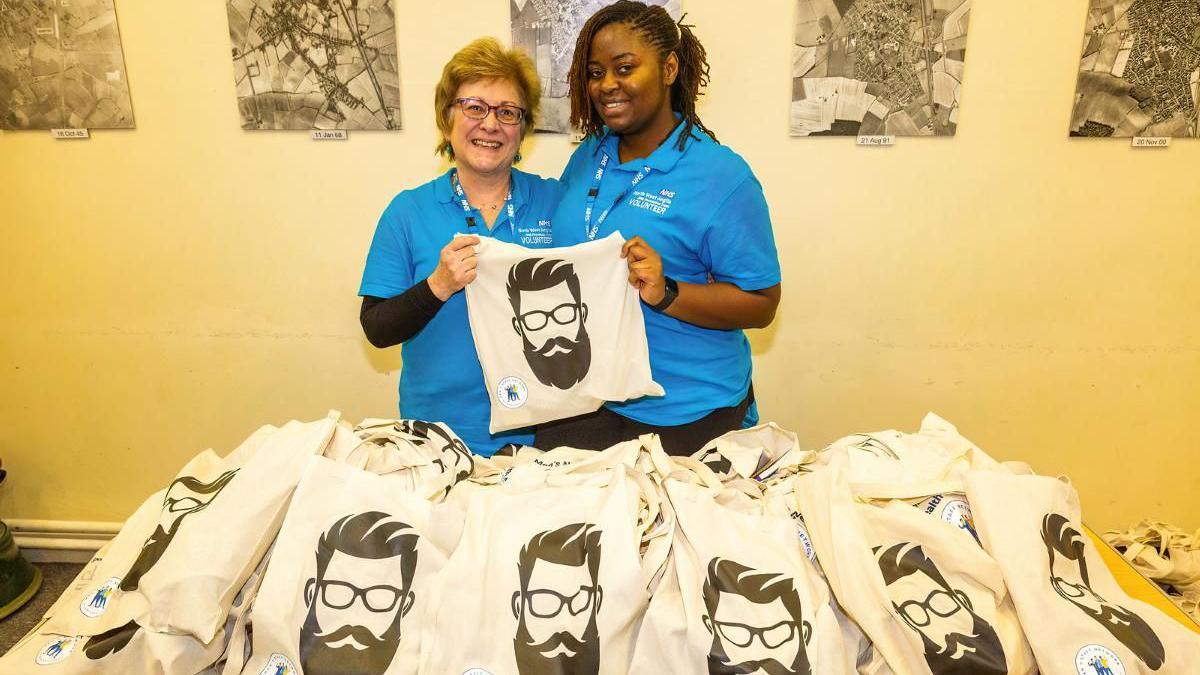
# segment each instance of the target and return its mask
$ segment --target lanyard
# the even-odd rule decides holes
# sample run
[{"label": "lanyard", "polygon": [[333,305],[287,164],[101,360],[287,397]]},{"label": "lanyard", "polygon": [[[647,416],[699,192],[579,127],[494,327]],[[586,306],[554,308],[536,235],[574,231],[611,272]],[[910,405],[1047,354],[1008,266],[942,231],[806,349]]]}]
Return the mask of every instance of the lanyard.
[{"label": "lanyard", "polygon": [[585,210],[585,234],[588,241],[595,240],[600,228],[612,210],[622,202],[626,197],[651,171],[651,167],[645,166],[636,174],[627,188],[619,194],[612,204],[599,215],[594,226],[592,224],[592,216],[601,183],[607,168],[610,158],[608,154],[602,150],[602,158],[593,178],[592,186],[588,191]]},{"label": "lanyard", "polygon": [[[457,197],[465,215],[465,220],[468,231],[474,233],[476,226],[475,218],[472,214],[473,210],[465,194],[458,177],[457,168],[451,173],[452,183]],[[508,194],[505,200],[507,214],[513,241],[517,241],[515,224],[516,218],[512,195],[511,181]]]}]

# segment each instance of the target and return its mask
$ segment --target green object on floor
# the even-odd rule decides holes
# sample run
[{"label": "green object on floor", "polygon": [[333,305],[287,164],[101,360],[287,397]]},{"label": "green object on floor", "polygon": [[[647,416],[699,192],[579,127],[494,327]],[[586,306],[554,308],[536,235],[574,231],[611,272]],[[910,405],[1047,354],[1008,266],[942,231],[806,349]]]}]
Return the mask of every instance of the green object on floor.
[{"label": "green object on floor", "polygon": [[41,585],[42,578],[41,571],[23,558],[6,524],[0,521],[0,619],[6,617],[18,609],[31,599]]}]

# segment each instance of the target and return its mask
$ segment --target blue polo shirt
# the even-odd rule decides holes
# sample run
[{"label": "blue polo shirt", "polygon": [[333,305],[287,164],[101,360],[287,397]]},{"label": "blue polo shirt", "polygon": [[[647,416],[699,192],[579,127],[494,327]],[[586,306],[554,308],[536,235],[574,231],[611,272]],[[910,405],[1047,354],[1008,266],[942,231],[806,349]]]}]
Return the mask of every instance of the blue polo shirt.
[{"label": "blue polo shirt", "polygon": [[[670,137],[648,157],[619,164],[618,137],[611,133],[585,140],[574,153],[562,175],[564,195],[553,217],[553,236],[556,247],[586,242],[585,209],[604,153],[610,158],[596,195],[592,225],[609,206],[613,208],[595,235],[598,239],[618,230],[626,239],[639,235],[661,255],[665,274],[683,283],[729,282],[748,292],[780,284],[781,276],[768,208],[760,184],[743,158],[695,128],[682,151],[675,146],[683,128],[681,123]],[[643,304],[653,378],[665,388],[666,395],[607,404],[612,411],[645,424],[674,426],[694,421],[719,408],[737,405],[746,397],[751,380],[751,350],[743,331],[702,328],[653,311]],[[630,187],[637,173],[650,168],[638,185]],[[628,190],[618,205],[615,200]]]},{"label": "blue polo shirt", "polygon": [[[489,456],[506,443],[533,444],[532,430],[521,430],[489,435],[490,403],[468,320],[465,292],[455,293],[420,332],[403,344],[399,396],[400,417],[443,422],[450,426],[476,454]],[[367,258],[359,294],[387,298],[398,295],[432,274],[438,264],[440,252],[456,233],[468,232],[461,203],[456,199],[449,171],[433,181],[398,194],[381,215]],[[551,242],[551,216],[562,191],[559,182],[513,169],[512,177],[515,224],[509,221],[505,207],[489,232],[479,211],[472,210],[477,226],[471,233],[529,247],[548,247]]]}]

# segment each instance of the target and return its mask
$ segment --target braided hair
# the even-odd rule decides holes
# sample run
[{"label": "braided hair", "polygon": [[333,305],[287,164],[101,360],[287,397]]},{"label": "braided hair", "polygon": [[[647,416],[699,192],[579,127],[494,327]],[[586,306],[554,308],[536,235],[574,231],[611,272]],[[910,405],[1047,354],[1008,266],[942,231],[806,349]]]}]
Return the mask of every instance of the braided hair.
[{"label": "braided hair", "polygon": [[677,143],[678,149],[682,150],[693,129],[698,127],[715,141],[716,135],[702,123],[696,112],[696,101],[709,81],[709,67],[704,48],[689,26],[674,21],[663,7],[632,0],[620,0],[600,9],[587,20],[578,37],[568,77],[571,107],[570,122],[586,136],[599,136],[604,126],[602,119],[592,104],[587,90],[588,74],[587,64],[593,39],[601,29],[611,24],[626,24],[657,52],[661,63],[674,51],[679,63],[679,72],[670,89],[670,104],[673,111],[681,115],[684,126]]}]

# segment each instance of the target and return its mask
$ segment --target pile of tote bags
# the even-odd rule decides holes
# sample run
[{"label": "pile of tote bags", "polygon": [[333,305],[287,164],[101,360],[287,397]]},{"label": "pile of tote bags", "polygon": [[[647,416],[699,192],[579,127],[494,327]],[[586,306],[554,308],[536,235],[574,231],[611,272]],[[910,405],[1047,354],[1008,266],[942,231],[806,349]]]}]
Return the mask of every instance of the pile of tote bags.
[{"label": "pile of tote bags", "polygon": [[336,675],[818,674],[1041,673],[1056,675],[1200,673],[1200,636],[1121,591],[1081,527],[1077,495],[1066,480],[1033,475],[1024,465],[998,463],[932,414],[913,435],[892,431],[848,436],[819,451],[801,449],[794,435],[770,423],[722,436],[691,458],[668,457],[652,435],[599,451],[522,448],[492,459],[475,456],[447,426],[419,421],[368,420],[353,428],[333,414],[319,421],[261,428],[224,459],[209,450],[190,461],[167,487],[149,498],[87,566],[31,633],[0,660],[0,673]]}]

